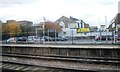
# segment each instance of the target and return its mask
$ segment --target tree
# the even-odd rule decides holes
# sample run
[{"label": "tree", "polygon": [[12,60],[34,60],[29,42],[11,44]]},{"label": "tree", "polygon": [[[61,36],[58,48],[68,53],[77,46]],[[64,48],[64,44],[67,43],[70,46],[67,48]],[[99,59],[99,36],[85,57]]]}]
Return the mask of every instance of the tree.
[{"label": "tree", "polygon": [[61,30],[61,28],[59,24],[54,22],[48,22],[50,21],[46,22],[45,21],[45,26],[44,26],[46,34],[47,33],[49,29],[49,35],[53,37],[54,35],[55,37],[55,33],[56,31],[56,36],[58,36],[58,34]]},{"label": "tree", "polygon": [[61,28],[59,24],[54,22],[45,22],[45,31],[52,30],[56,30],[56,32],[60,32],[61,30]]},{"label": "tree", "polygon": [[11,37],[14,36],[15,36],[21,32],[21,30],[18,22],[17,22],[13,20],[9,20],[9,22],[8,20],[5,26],[5,32],[7,32]]},{"label": "tree", "polygon": [[20,26],[21,30],[21,34],[20,35],[24,36],[28,36],[32,34],[34,31],[34,29],[32,25],[26,24],[24,25],[22,25]]}]

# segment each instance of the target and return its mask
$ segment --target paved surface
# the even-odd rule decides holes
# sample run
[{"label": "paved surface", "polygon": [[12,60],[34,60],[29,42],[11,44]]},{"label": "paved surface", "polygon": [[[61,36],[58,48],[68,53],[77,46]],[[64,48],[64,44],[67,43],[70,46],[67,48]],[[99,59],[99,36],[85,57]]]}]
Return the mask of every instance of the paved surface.
[{"label": "paved surface", "polygon": [[[54,43],[61,44],[111,44],[115,42],[110,40],[109,39],[106,43],[106,40],[102,40],[100,43],[100,41],[96,41],[93,39],[88,38],[84,39],[76,39],[64,41],[48,41],[38,42],[38,44],[44,43],[44,44],[48,43],[46,44],[56,44]],[[1,43],[2,43],[2,42],[1,41]],[[36,42],[35,41],[35,43],[36,43]]]},{"label": "paved surface", "polygon": [[98,48],[96,49],[101,48],[105,49],[108,48],[120,48],[120,45],[64,45],[50,44],[0,44],[0,46],[10,46],[23,47],[46,47],[59,48]]}]

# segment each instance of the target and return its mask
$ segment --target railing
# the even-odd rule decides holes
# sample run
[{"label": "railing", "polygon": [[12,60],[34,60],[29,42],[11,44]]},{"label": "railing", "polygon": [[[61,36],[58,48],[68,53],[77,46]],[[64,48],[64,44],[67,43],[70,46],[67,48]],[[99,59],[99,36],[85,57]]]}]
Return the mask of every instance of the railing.
[{"label": "railing", "polygon": [[[44,37],[42,33],[37,33],[37,36],[35,32],[29,32],[31,33],[26,32],[28,33],[22,33],[21,35],[17,34],[16,36],[12,37],[7,37],[9,38],[5,37],[8,35],[4,36],[3,35],[3,39],[2,43],[4,44],[5,43],[20,44],[18,43],[22,44],[20,43],[32,44],[30,43],[37,44],[118,44],[119,46],[120,42],[120,37],[114,34],[116,33],[112,32],[97,32],[81,33],[74,33],[70,32],[69,34],[64,34],[58,33],[54,34],[56,33],[45,33],[45,35]],[[28,39],[29,37],[30,36],[36,37],[34,38]],[[23,37],[21,40],[20,37]],[[16,39],[13,39],[14,38]]]}]

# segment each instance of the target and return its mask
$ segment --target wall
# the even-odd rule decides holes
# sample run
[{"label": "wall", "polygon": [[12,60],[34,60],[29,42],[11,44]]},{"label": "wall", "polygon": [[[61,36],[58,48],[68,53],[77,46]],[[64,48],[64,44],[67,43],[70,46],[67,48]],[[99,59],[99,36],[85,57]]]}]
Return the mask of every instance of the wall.
[{"label": "wall", "polygon": [[18,47],[12,46],[3,46],[2,49],[3,47],[2,51],[3,55],[5,53],[12,54],[10,53],[15,54],[21,54],[36,55],[63,55],[68,56],[72,56],[76,57],[74,56],[81,57],[103,57],[107,58],[105,57],[112,58],[120,58],[120,49],[118,48],[108,48],[110,47],[106,48],[105,49],[102,45],[103,48],[99,48],[99,45],[98,48],[92,48],[92,46],[88,48],[77,48],[73,47],[75,48],[71,48],[65,47],[67,48],[57,47],[24,47],[20,46],[22,47],[18,46],[20,47],[16,46]]}]

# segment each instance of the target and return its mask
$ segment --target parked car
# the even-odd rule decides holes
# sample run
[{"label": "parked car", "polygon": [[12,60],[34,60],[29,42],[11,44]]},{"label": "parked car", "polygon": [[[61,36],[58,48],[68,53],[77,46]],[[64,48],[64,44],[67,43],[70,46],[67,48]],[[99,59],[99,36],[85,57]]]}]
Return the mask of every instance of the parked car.
[{"label": "parked car", "polygon": [[52,41],[67,41],[67,38],[66,37],[62,37],[58,36],[60,37],[52,37]]},{"label": "parked car", "polygon": [[27,37],[17,37],[17,38],[16,42],[19,43],[27,43]]},{"label": "parked car", "polygon": [[58,39],[59,37],[60,41],[67,41],[67,38],[65,37],[59,36]]},{"label": "parked car", "polygon": [[7,38],[6,43],[16,43],[17,39],[16,37],[12,37],[8,39]]},{"label": "parked car", "polygon": [[7,40],[2,40],[2,44],[6,44],[7,42]]},{"label": "parked car", "polygon": [[115,41],[116,43],[120,43],[120,36],[119,35],[115,35]]},{"label": "parked car", "polygon": [[28,36],[28,41],[26,42],[31,43],[42,43],[42,41],[40,37],[38,36]]},{"label": "parked car", "polygon": [[[100,40],[100,36],[96,36],[95,39],[95,41],[99,41]],[[101,39],[102,40],[106,40],[106,36],[102,36]],[[108,40],[112,40],[111,39],[108,35]]]},{"label": "parked car", "polygon": [[52,38],[48,36],[44,36],[40,39],[43,41],[52,41]]}]

